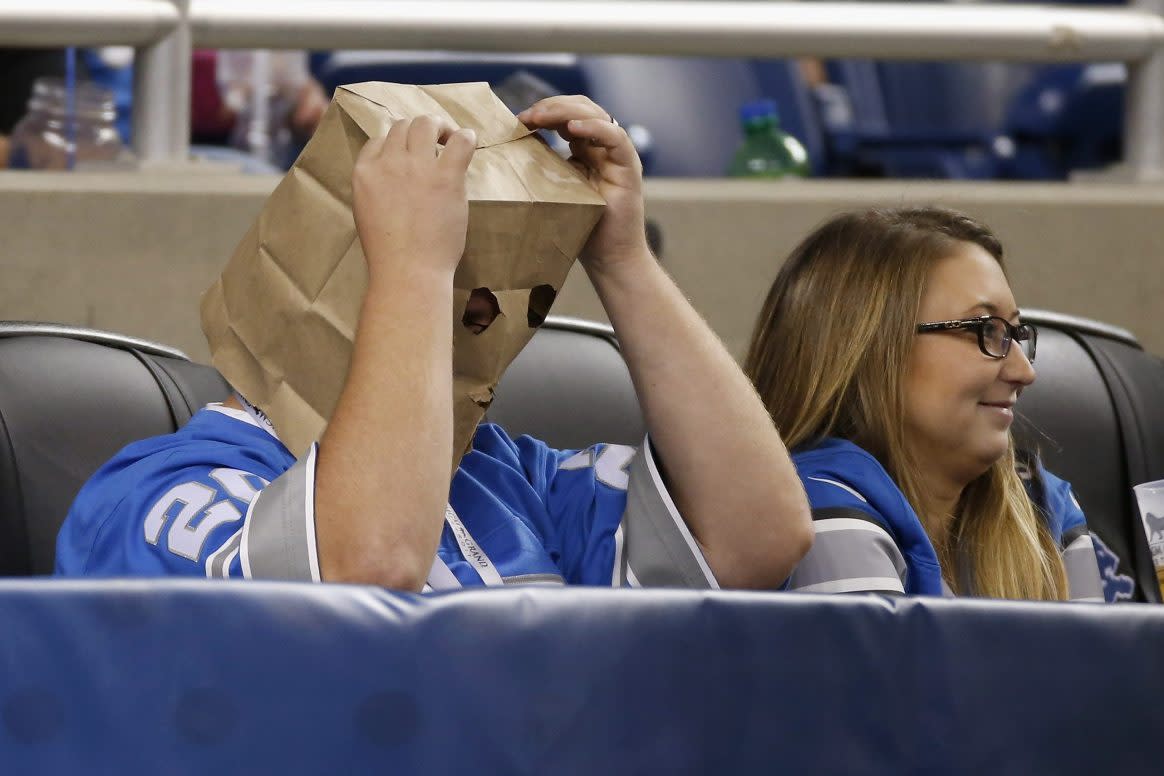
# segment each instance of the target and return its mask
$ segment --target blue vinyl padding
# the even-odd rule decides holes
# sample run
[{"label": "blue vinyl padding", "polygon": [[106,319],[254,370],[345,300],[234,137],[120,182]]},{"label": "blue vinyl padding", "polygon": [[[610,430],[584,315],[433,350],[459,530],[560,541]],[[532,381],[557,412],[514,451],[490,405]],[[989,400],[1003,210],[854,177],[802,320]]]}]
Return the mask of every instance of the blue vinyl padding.
[{"label": "blue vinyl padding", "polygon": [[270,773],[676,774],[680,773],[903,774],[1124,774],[1159,772],[1164,689],[1164,609],[1146,605],[1031,604],[801,595],[535,588],[476,591],[429,597],[392,594],[371,588],[254,582],[11,580],[0,586],[0,773],[97,773],[203,774]]}]

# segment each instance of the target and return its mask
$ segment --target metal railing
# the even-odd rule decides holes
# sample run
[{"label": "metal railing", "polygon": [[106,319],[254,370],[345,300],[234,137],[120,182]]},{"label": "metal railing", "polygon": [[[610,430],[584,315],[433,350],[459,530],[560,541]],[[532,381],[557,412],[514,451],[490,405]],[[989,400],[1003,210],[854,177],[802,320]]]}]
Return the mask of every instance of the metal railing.
[{"label": "metal railing", "polygon": [[134,132],[135,150],[144,161],[184,160],[189,150],[190,47],[233,48],[353,48],[758,57],[797,56],[1048,62],[1123,61],[1129,69],[1125,130],[1125,168],[1131,180],[1164,180],[1164,0],[1138,0],[1132,8],[1083,9],[1076,7],[907,3],[643,1],[579,0],[427,0],[406,2],[354,0],[147,0],[0,0],[0,46],[132,45],[136,48]]}]

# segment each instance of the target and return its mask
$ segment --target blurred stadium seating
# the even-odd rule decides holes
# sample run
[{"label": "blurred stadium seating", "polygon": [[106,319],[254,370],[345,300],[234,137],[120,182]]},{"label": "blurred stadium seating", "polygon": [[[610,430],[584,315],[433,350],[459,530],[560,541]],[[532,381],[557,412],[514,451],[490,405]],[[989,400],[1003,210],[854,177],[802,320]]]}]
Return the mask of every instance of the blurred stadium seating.
[{"label": "blurred stadium seating", "polygon": [[806,145],[814,175],[828,177],[1062,180],[1075,170],[1090,170],[1115,163],[1121,156],[1122,92],[1127,70],[1121,65],[1034,65],[925,62],[907,63],[852,59],[828,62],[829,84],[809,86],[795,60],[775,59],[491,54],[452,52],[337,52],[312,55],[313,72],[329,93],[341,84],[372,80],[419,84],[485,80],[496,88],[518,72],[529,73],[557,93],[586,93],[615,114],[624,125],[639,125],[649,132],[650,144],[645,150],[648,175],[713,178],[723,175],[741,136],[737,118],[739,106],[764,96],[778,104],[782,127]]}]

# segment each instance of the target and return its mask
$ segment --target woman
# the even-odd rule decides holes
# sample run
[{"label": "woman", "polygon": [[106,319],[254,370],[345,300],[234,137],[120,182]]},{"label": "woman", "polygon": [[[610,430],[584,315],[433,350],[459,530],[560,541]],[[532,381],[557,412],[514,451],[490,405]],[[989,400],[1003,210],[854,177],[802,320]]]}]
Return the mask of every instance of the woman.
[{"label": "woman", "polygon": [[865,591],[1046,600],[1103,600],[1099,570],[1084,519],[1068,485],[1043,470],[1036,460],[1018,461],[1011,433],[1015,401],[1034,378],[1036,330],[1022,321],[1004,272],[1002,246],[988,228],[957,212],[923,206],[839,215],[811,234],[793,252],[777,276],[758,320],[745,365],[793,456],[814,512],[815,545],[787,582],[790,589],[821,592]]}]

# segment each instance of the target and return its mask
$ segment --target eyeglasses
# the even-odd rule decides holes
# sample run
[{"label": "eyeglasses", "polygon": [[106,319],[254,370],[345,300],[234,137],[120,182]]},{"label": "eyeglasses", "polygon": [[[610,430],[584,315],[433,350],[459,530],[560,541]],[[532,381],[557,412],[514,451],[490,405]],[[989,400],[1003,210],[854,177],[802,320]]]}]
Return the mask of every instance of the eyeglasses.
[{"label": "eyeglasses", "polygon": [[1036,352],[1037,330],[1033,324],[1025,323],[1014,325],[1005,319],[997,316],[983,316],[979,317],[918,324],[917,333],[927,333],[960,330],[972,330],[976,332],[980,351],[991,358],[1002,359],[1008,355],[1013,342],[1018,341],[1028,361],[1034,362]]}]

